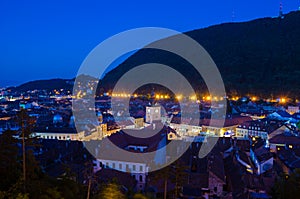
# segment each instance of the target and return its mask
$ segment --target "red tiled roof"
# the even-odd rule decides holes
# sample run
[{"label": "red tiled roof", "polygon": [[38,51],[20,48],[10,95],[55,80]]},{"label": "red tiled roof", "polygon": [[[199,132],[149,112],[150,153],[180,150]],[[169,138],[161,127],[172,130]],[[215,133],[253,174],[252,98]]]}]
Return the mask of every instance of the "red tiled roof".
[{"label": "red tiled roof", "polygon": [[[240,124],[241,124],[247,121],[251,121],[252,119],[251,117],[245,116],[234,116],[236,117],[226,118],[225,121],[221,119],[206,119],[200,120],[200,125],[208,126],[219,127],[225,127],[234,126]],[[224,125],[223,123],[224,121]]]},{"label": "red tiled roof", "polygon": [[269,141],[270,143],[279,144],[291,144],[300,145],[300,139],[299,137],[291,136],[286,136],[282,134],[278,135],[277,135],[270,139]]}]

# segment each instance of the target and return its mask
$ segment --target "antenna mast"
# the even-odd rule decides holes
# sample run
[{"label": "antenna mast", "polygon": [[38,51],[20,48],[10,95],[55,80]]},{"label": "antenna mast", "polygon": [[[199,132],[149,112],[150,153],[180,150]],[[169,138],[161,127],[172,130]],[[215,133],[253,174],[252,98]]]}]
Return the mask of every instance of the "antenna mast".
[{"label": "antenna mast", "polygon": [[282,1],[280,1],[279,14],[279,18],[283,18],[282,19],[284,18],[283,11],[283,6]]}]

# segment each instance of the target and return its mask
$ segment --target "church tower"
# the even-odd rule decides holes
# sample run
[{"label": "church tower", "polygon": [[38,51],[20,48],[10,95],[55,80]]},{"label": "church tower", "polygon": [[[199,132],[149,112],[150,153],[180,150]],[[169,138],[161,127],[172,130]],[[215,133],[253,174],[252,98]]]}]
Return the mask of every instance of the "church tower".
[{"label": "church tower", "polygon": [[150,123],[150,124],[156,121],[161,121],[161,106],[159,105],[155,105],[151,106],[147,106],[146,109],[146,123]]}]

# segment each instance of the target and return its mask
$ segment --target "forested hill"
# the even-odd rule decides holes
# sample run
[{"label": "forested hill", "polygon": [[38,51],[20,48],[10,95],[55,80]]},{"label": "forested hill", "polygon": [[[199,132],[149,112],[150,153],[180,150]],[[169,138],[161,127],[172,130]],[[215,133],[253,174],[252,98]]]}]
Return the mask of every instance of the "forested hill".
[{"label": "forested hill", "polygon": [[[194,30],[186,33],[201,44],[209,53],[217,65],[224,80],[226,88],[228,93],[251,94],[260,94],[268,96],[273,95],[300,95],[300,11],[286,14],[283,19],[279,18],[264,18],[242,23],[229,23],[213,26],[203,29]],[[103,82],[112,87],[116,81],[127,71],[140,64],[153,62],[167,64],[185,75],[196,88],[200,90],[205,89],[203,82],[199,81],[200,77],[196,75],[194,70],[187,70],[188,64],[183,59],[176,57],[170,53],[157,50],[140,50],[125,61],[109,73],[108,73]]]}]

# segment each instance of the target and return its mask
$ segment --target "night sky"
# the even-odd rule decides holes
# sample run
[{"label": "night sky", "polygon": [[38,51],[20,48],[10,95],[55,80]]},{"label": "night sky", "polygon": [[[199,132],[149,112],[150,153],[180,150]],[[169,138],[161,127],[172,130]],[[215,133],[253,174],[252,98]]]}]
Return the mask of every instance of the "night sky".
[{"label": "night sky", "polygon": [[[235,22],[246,21],[257,18],[278,16],[280,0],[234,0],[222,1],[211,0],[207,1],[197,0],[154,0],[148,1],[144,0],[114,1],[101,0],[89,1],[61,1],[56,0],[46,1],[34,1],[0,0],[0,31],[1,57],[0,61],[1,71],[0,86],[17,85],[31,80],[55,78],[74,78],[81,63],[94,47],[107,38],[122,31],[134,28],[151,26],[169,28],[179,31],[187,31],[225,22],[231,22],[233,13]],[[283,12],[287,13],[298,8],[300,4],[300,0],[283,0]]]}]

